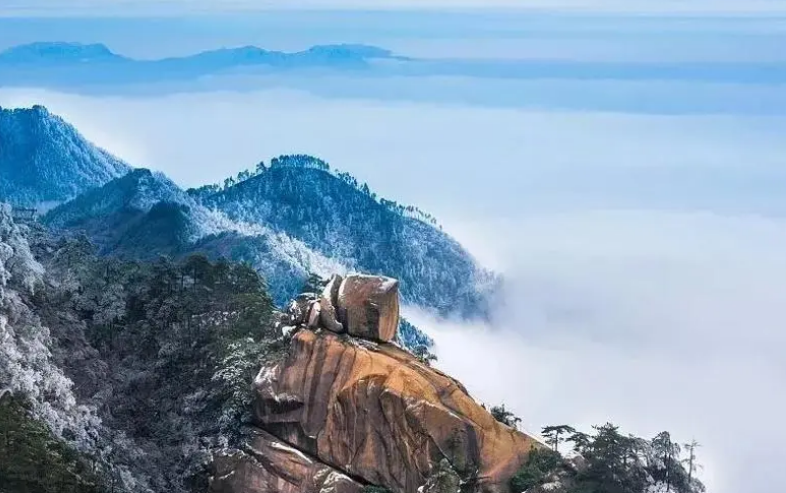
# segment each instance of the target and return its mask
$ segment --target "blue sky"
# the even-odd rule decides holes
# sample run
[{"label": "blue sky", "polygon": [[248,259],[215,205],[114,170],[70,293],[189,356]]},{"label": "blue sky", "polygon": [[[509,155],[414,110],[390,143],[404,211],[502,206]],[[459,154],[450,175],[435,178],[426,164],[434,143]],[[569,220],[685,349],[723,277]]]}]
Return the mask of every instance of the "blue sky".
[{"label": "blue sky", "polygon": [[[511,282],[498,319],[491,327],[453,325],[413,314],[437,339],[442,367],[466,381],[472,393],[489,402],[509,404],[531,429],[560,421],[588,425],[612,419],[634,433],[653,434],[667,428],[682,440],[699,439],[710,493],[771,493],[784,485],[782,444],[786,437],[786,369],[782,356],[786,310],[786,96],[783,83],[762,79],[745,84],[714,80],[511,80],[452,77],[378,79],[337,75],[316,79],[278,77],[242,79],[213,78],[190,90],[62,93],[26,87],[0,87],[0,106],[27,106],[40,102],[75,124],[86,136],[135,165],[163,170],[185,187],[217,180],[281,153],[310,152],[357,176],[385,196],[432,211],[481,261],[503,273]],[[365,41],[416,56],[513,60],[554,59],[577,62],[786,63],[786,2],[750,0],[514,2],[535,10],[500,13],[486,6],[512,6],[513,2],[418,2],[419,7],[486,8],[472,13],[450,10],[378,12],[329,10],[352,2],[299,2],[279,12],[232,13],[251,3],[56,1],[5,0],[0,11],[51,17],[0,19],[0,48],[39,40],[101,42],[122,53],[143,58],[186,54],[217,47],[251,44],[289,51],[320,43]],[[394,1],[374,4],[376,8],[414,6]]]},{"label": "blue sky", "polygon": [[[373,3],[374,9],[475,9],[506,8],[580,11],[585,12],[672,13],[711,13],[734,14],[786,12],[786,8],[780,0],[623,0],[378,0]],[[359,0],[302,0],[287,2],[276,0],[109,0],[6,0],[1,11],[7,15],[71,15],[88,13],[121,15],[158,13],[217,12],[272,9],[285,10],[312,9],[368,9],[370,4]]]}]

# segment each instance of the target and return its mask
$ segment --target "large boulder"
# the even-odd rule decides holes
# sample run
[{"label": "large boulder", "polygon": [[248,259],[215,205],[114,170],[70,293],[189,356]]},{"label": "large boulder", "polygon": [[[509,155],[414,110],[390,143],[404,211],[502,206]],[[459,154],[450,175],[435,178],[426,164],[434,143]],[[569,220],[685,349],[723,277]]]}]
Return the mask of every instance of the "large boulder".
[{"label": "large boulder", "polygon": [[263,369],[255,381],[254,419],[257,424],[285,442],[352,477],[402,493],[414,493],[446,469],[443,460],[461,477],[466,492],[507,493],[509,479],[525,461],[531,447],[540,445],[528,436],[498,422],[468,394],[461,384],[440,372],[423,364],[415,357],[391,344],[380,344],[339,336],[329,332],[299,331],[292,340],[287,358],[275,367]]},{"label": "large boulder", "polygon": [[342,473],[300,452],[261,430],[255,430],[245,450],[219,454],[214,457],[212,466],[213,472],[210,483],[210,493],[362,493],[362,486]]},{"label": "large boulder", "polygon": [[380,342],[389,342],[395,337],[399,322],[399,284],[397,280],[390,278],[378,276],[352,275],[343,280],[338,291],[338,320],[350,335]]}]

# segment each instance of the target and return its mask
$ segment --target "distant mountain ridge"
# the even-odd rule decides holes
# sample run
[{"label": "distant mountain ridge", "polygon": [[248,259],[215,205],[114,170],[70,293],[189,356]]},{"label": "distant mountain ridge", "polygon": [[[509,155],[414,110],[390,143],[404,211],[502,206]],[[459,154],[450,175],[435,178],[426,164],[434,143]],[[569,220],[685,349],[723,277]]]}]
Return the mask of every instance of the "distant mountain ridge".
[{"label": "distant mountain ridge", "polygon": [[126,173],[131,169],[129,165],[102,149],[86,141],[76,129],[61,118],[50,113],[42,105],[26,109],[0,109],[0,199],[18,206],[29,206],[59,203],[70,199],[91,188],[100,186]]},{"label": "distant mountain ridge", "polygon": [[0,52],[0,85],[15,85],[30,84],[48,87],[149,83],[179,80],[188,80],[209,75],[240,72],[265,73],[272,71],[338,69],[363,69],[376,60],[401,59],[388,50],[368,45],[352,44],[319,45],[297,52],[272,51],[253,46],[230,47],[206,51],[187,56],[172,57],[152,60],[139,60],[117,54],[104,45],[60,42],[40,42],[16,46]]},{"label": "distant mountain ridge", "polygon": [[[359,272],[391,276],[401,281],[402,297],[406,302],[445,314],[484,315],[499,278],[482,268],[460,244],[440,229],[434,218],[416,208],[380,198],[348,173],[334,172],[326,162],[308,155],[281,156],[222,183],[184,191],[162,173],[132,168],[91,145],[68,124],[39,107],[28,110],[16,110],[7,114],[35,116],[34,120],[54,125],[56,132],[33,132],[37,148],[46,149],[46,159],[34,160],[35,166],[24,165],[31,157],[23,151],[2,154],[0,183],[22,183],[14,177],[17,169],[27,169],[25,176],[33,188],[24,193],[22,202],[7,193],[0,194],[0,200],[36,205],[47,199],[65,202],[49,211],[41,220],[50,227],[66,232],[87,234],[103,253],[133,259],[184,256],[195,252],[249,263],[268,280],[274,299],[281,304],[300,292],[308,275]],[[4,139],[15,142],[24,141],[30,125],[5,126]],[[56,185],[68,186],[61,194],[45,194]],[[56,183],[50,183],[49,177],[57,177]]]},{"label": "distant mountain ridge", "polygon": [[36,42],[28,44],[19,45],[0,52],[0,63],[19,63],[58,62],[64,63],[69,62],[79,62],[77,63],[104,61],[123,61],[128,59],[114,53],[106,46],[102,44],[89,44],[58,42]]}]

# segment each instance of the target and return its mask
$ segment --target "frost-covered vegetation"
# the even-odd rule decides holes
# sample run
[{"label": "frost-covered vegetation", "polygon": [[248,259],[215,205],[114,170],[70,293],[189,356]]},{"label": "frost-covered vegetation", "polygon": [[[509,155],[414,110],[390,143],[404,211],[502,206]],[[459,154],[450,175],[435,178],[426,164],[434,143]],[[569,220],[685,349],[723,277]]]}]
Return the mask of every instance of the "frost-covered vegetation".
[{"label": "frost-covered vegetation", "polygon": [[[311,271],[326,277],[334,273],[365,272],[400,278],[404,301],[448,315],[481,316],[487,314],[488,302],[499,280],[481,267],[457,242],[441,231],[432,217],[415,208],[377,197],[369,188],[347,173],[337,172],[321,159],[301,154],[280,156],[219,183],[184,192],[163,174],[137,168],[119,177],[129,167],[86,141],[71,127],[39,106],[28,110],[4,111],[0,139],[0,149],[1,177],[9,186],[0,186],[0,200],[22,205],[61,201],[79,195],[42,215],[42,222],[66,234],[85,234],[98,248],[98,253],[128,260],[152,260],[164,254],[180,261],[197,252],[215,260],[221,257],[248,263],[267,280],[274,302],[281,306],[294,296]],[[404,325],[401,342],[411,348],[428,345],[426,337]],[[52,186],[63,188],[58,194],[51,195]]]},{"label": "frost-covered vegetation", "polygon": [[399,204],[395,201],[379,198],[366,183],[361,183],[353,176],[347,172],[333,171],[327,162],[319,158],[304,154],[295,154],[291,155],[282,155],[272,159],[268,168],[263,161],[258,163],[254,169],[250,169],[239,172],[235,177],[228,177],[221,183],[212,184],[190,189],[186,192],[191,196],[202,200],[264,173],[269,169],[284,168],[315,169],[327,172],[376,201],[391,211],[403,216],[419,220],[440,228],[436,218],[414,206]]},{"label": "frost-covered vegetation", "polygon": [[[0,209],[0,375],[1,433],[15,437],[9,448],[0,451],[16,456],[11,477],[23,484],[42,466],[56,474],[31,491],[68,491],[74,481],[85,487],[77,491],[194,491],[204,486],[204,467],[212,450],[231,445],[239,436],[250,411],[251,382],[263,361],[277,357],[283,347],[271,322],[273,305],[261,276],[248,266],[194,256],[178,261],[136,262],[97,256],[86,238],[55,239],[42,229],[13,224],[7,206]],[[51,452],[43,457],[35,452],[43,447]]]},{"label": "frost-covered vegetation", "polygon": [[[566,425],[544,427],[542,434],[550,448],[533,449],[526,463],[510,480],[511,493],[703,493],[706,489],[696,474],[699,467],[696,455],[697,443],[693,442],[682,446],[672,440],[669,432],[662,432],[650,440],[630,435],[623,435],[617,426],[609,423],[601,426],[595,426],[589,435]],[[508,424],[512,414],[506,413],[504,422]]]},{"label": "frost-covered vegetation", "polygon": [[267,168],[254,176],[201,199],[204,205],[223,213],[231,219],[242,223],[263,225],[303,242],[307,247],[341,263],[351,270],[391,276],[400,280],[403,297],[405,301],[436,310],[444,314],[455,313],[470,316],[486,312],[489,291],[494,289],[497,279],[493,275],[479,267],[473,258],[453,239],[431,224],[401,214],[396,207],[381,203],[366,185],[359,186],[344,175],[334,175],[318,166],[278,166]]},{"label": "frost-covered vegetation", "polygon": [[86,234],[99,248],[99,253],[129,259],[151,259],[161,254],[182,258],[199,251],[214,260],[220,256],[249,263],[269,281],[271,293],[279,305],[289,300],[310,271],[324,276],[355,271],[386,275],[400,279],[404,301],[442,313],[474,317],[486,315],[490,296],[500,279],[481,268],[458,243],[442,231],[432,216],[416,208],[381,198],[349,174],[333,170],[326,161],[304,154],[283,155],[227,179],[222,183],[183,191],[163,174],[141,169],[133,169],[85,140],[72,127],[39,105],[28,110],[0,110],[0,200],[19,206],[36,206],[40,212],[66,200],[42,217],[45,223],[61,230]]},{"label": "frost-covered vegetation", "polygon": [[11,493],[24,492],[93,493],[98,493],[106,490],[104,483],[89,461],[80,455],[76,450],[57,438],[44,423],[33,418],[26,399],[10,395],[4,399],[0,399],[0,491]]},{"label": "frost-covered vegetation", "polygon": [[0,108],[0,198],[17,206],[37,206],[65,201],[93,187],[101,185],[129,171],[129,166],[105,151],[89,143],[70,125],[41,106],[36,106],[30,109],[9,110]]},{"label": "frost-covered vegetation", "polygon": [[241,173],[223,185],[214,185],[184,192],[162,174],[139,169],[88,192],[46,214],[42,221],[53,227],[86,234],[99,246],[99,252],[131,259],[148,259],[163,254],[179,259],[198,251],[213,259],[223,257],[249,263],[267,279],[275,302],[282,305],[298,293],[297,289],[311,271],[323,276],[354,271],[386,275],[400,279],[404,301],[446,314],[483,315],[498,279],[480,267],[457,242],[433,225],[412,217],[419,215],[416,211],[376,197],[368,188],[346,174],[333,175],[327,163],[305,154],[275,158],[269,168],[260,162],[255,171]]}]

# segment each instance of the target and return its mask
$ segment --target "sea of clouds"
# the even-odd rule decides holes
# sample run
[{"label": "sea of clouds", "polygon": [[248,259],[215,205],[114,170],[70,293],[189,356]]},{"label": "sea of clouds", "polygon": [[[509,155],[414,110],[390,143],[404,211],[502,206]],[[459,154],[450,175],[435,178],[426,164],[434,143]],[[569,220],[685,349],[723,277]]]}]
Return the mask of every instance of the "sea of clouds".
[{"label": "sea of clouds", "polygon": [[[317,79],[279,78],[204,82],[199,89],[96,94],[85,91],[67,94],[32,88],[0,88],[0,106],[43,104],[78,127],[90,139],[136,165],[162,170],[184,187],[213,182],[282,153],[311,153],[360,178],[382,195],[432,212],[481,262],[503,274],[506,287],[491,324],[449,322],[409,308],[407,314],[435,338],[440,367],[459,377],[480,401],[511,407],[533,433],[544,425],[570,423],[586,428],[612,420],[628,432],[650,436],[667,428],[679,441],[699,440],[703,475],[711,493],[772,493],[782,484],[783,442],[786,437],[786,364],[782,356],[786,335],[786,101],[782,85],[764,80],[747,84],[677,80],[600,81],[552,80],[517,81],[462,78],[371,80],[343,75]],[[397,51],[422,50],[417,55],[575,59],[579,61],[680,61],[783,62],[784,19],[566,18],[453,20],[442,25],[427,14],[419,24],[398,20],[382,38],[369,16],[358,30],[345,29],[347,41],[389,42]],[[229,34],[203,20],[184,24],[175,49],[179,55],[207,43],[269,42],[299,48],[305,43],[341,41],[338,30],[304,29],[269,39],[238,20]],[[73,28],[48,21],[47,32],[76,34]],[[6,31],[6,45],[36,31]],[[134,49],[132,39],[115,34],[114,45]],[[325,13],[289,22],[319,24]],[[154,47],[138,45],[137,56],[155,56]]]}]

